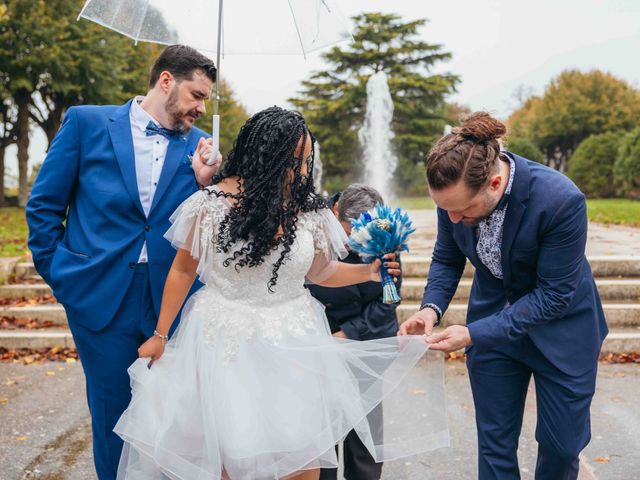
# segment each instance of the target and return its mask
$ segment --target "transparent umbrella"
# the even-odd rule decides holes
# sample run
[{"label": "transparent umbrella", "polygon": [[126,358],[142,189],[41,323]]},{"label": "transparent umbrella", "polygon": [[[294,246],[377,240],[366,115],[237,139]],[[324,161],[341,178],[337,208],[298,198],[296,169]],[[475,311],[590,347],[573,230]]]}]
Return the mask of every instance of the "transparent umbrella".
[{"label": "transparent umbrella", "polygon": [[[219,78],[221,54],[300,54],[305,56],[311,52],[352,38],[349,24],[336,8],[333,0],[227,0],[181,0],[87,0],[78,18],[85,18],[123,34],[135,40],[165,44],[184,44],[200,50],[216,54]],[[212,135],[216,152],[219,146],[218,85],[216,81]]]}]

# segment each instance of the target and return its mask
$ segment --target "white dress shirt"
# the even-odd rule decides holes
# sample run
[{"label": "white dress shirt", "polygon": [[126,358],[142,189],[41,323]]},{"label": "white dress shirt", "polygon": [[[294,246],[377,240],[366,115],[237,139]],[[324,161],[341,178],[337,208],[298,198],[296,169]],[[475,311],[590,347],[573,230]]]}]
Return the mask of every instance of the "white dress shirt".
[{"label": "white dress shirt", "polygon": [[[169,142],[167,138],[161,135],[146,136],[145,130],[150,120],[160,127],[160,124],[141,107],[140,103],[144,97],[138,95],[132,103],[130,110],[130,120],[133,142],[137,185],[140,199],[144,213],[148,217],[162,170]],[[139,264],[148,262],[146,242],[145,241],[138,259]]]}]

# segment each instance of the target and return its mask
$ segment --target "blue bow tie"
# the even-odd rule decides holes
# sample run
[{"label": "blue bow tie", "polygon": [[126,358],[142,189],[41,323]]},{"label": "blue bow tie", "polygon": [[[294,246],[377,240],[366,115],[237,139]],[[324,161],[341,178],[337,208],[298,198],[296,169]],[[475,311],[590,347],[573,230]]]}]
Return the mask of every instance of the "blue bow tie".
[{"label": "blue bow tie", "polygon": [[149,121],[148,125],[147,125],[145,130],[146,136],[160,135],[170,140],[180,135],[180,132],[173,130],[157,126],[153,121]]}]

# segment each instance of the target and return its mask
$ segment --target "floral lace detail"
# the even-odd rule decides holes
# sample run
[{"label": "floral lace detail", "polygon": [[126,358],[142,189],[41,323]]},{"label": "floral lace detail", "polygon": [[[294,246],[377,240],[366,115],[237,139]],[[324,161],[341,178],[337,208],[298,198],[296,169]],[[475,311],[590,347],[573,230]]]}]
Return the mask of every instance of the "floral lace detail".
[{"label": "floral lace detail", "polygon": [[[218,226],[230,208],[228,200],[204,189],[196,193],[182,204],[171,219],[173,225],[166,235],[174,246],[189,250],[194,257],[199,259],[197,272],[205,287],[194,296],[186,315],[185,321],[202,321],[204,341],[208,346],[218,345],[221,339],[224,346],[224,360],[226,364],[234,359],[242,344],[257,336],[275,345],[289,337],[318,333],[317,306],[304,285],[305,277],[316,258],[320,257],[329,259],[336,256],[331,250],[333,244],[344,244],[345,237],[333,238],[336,226],[328,223],[332,221],[337,222],[331,212],[311,212],[299,214],[297,232],[288,257],[279,270],[278,282],[271,293],[268,289],[268,282],[271,277],[273,265],[280,255],[280,248],[270,253],[258,267],[236,269],[232,266],[225,267],[223,263],[230,254],[219,251],[215,244]],[[343,228],[338,224],[341,233]]]},{"label": "floral lace detail", "polygon": [[310,232],[314,240],[314,253],[322,253],[326,255],[330,255],[329,249],[328,238],[329,233],[328,233],[326,225],[322,222],[322,218],[313,212],[305,212],[298,216],[298,230],[305,229]]},{"label": "floral lace detail", "polygon": [[196,300],[189,314],[194,315],[199,321],[203,321],[203,334],[205,346],[214,347],[222,343],[224,351],[224,365],[232,362],[236,357],[242,345],[257,337],[275,346],[288,338],[320,333],[313,315],[314,311],[311,304],[312,300],[305,294],[275,306],[241,305],[236,302],[229,302],[225,299],[220,297],[214,289],[206,287],[197,294]]}]

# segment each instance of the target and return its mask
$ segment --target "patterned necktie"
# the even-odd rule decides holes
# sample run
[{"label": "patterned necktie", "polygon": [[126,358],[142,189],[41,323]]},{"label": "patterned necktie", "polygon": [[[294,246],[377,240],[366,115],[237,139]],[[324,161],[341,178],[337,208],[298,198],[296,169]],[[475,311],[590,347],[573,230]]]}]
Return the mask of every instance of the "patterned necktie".
[{"label": "patterned necktie", "polygon": [[145,130],[146,136],[160,135],[170,140],[180,134],[178,131],[164,128],[156,125],[153,121],[149,121],[149,122]]}]

